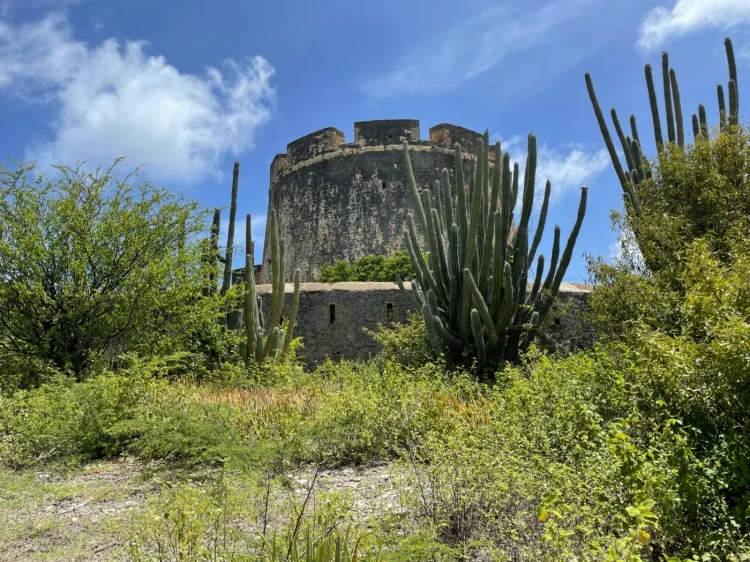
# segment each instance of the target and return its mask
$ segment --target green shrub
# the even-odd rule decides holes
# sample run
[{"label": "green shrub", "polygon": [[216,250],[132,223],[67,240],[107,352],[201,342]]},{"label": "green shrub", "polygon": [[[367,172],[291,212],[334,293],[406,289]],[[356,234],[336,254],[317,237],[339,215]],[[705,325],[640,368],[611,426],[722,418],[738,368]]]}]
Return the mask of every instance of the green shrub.
[{"label": "green shrub", "polygon": [[376,331],[365,330],[382,348],[377,357],[377,361],[392,361],[405,367],[414,368],[420,367],[432,361],[433,354],[428,342],[426,329],[422,315],[411,311],[407,323],[398,323],[387,327],[380,325]]},{"label": "green shrub", "polygon": [[337,260],[334,265],[324,264],[321,269],[321,273],[316,281],[329,283],[350,281],[365,282],[394,282],[397,275],[401,275],[403,279],[414,279],[414,272],[407,251],[399,250],[387,256],[383,255],[376,255],[366,256],[357,260],[352,264],[344,260]]}]

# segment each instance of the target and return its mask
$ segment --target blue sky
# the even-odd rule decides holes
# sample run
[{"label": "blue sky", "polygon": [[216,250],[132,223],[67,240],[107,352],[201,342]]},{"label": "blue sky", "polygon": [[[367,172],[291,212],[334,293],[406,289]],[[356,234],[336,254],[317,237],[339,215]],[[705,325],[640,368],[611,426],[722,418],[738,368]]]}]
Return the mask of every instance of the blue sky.
[{"label": "blue sky", "polygon": [[[126,169],[145,164],[141,175],[214,207],[228,204],[232,161],[242,161],[238,215],[253,214],[255,238],[263,238],[270,161],[294,139],[325,126],[338,127],[352,140],[354,120],[419,118],[424,139],[430,125],[449,122],[502,137],[513,159],[523,161],[526,135],[532,130],[539,140],[539,183],[552,179],[553,200],[547,224],[560,223],[565,238],[573,223],[580,185],[590,186],[588,211],[567,279],[586,280],[584,252],[609,257],[616,249],[616,235],[610,229],[609,212],[621,204],[620,190],[606,154],[585,89],[583,74],[591,71],[603,109],[615,106],[622,118],[637,114],[642,138],[652,137],[642,66],[652,62],[660,78],[660,51],[667,50],[679,78],[684,111],[691,114],[701,101],[716,122],[716,83],[728,81],[722,41],[727,34],[733,38],[738,57],[741,104],[746,107],[750,85],[750,0],[540,0],[508,1],[382,0],[368,3],[349,0],[265,2],[242,0],[215,0],[211,3],[191,0],[0,0],[0,95],[2,99],[0,153],[17,158],[67,164],[83,159],[104,165],[126,155]],[[541,248],[549,253],[549,235]]]}]

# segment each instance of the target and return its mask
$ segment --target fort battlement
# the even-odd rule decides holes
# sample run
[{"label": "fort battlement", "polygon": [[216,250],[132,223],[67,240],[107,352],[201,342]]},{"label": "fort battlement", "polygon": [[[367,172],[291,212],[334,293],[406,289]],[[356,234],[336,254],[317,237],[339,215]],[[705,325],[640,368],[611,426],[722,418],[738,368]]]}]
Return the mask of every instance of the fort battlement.
[{"label": "fort battlement", "polygon": [[[419,189],[430,188],[446,168],[452,174],[455,167],[454,144],[463,146],[465,178],[469,176],[481,133],[443,122],[430,128],[428,138],[421,139],[419,120],[410,119],[356,121],[353,127],[353,142],[348,142],[343,131],[329,126],[288,143],[285,153],[277,154],[270,165],[269,209],[275,209],[280,236],[286,238],[285,268],[290,277],[296,268],[300,268],[303,282],[315,281],[323,265],[342,259],[351,262],[366,255],[387,254],[403,249],[406,218],[412,203],[402,150],[403,142],[407,140],[414,178]],[[270,249],[265,246],[260,278],[264,284],[270,281]]]},{"label": "fort battlement", "polygon": [[[412,149],[452,152],[456,143],[461,145],[467,158],[473,157],[477,138],[482,134],[463,127],[446,123],[442,123],[430,128],[428,141],[420,138],[420,120],[408,119],[396,119],[394,120],[382,120],[360,121],[354,123],[354,140],[350,143],[346,142],[345,133],[333,127],[329,127],[310,133],[287,144],[287,152],[277,155],[272,162],[270,172],[271,184],[275,183],[280,175],[291,172],[314,163],[339,156],[366,151],[399,150],[404,141],[408,141]],[[494,145],[490,150],[494,155]]]}]

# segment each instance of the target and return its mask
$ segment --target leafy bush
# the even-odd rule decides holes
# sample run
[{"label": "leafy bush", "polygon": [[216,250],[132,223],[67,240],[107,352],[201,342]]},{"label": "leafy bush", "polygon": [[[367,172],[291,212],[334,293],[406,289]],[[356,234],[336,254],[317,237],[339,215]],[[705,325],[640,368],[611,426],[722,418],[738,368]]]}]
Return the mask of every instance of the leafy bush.
[{"label": "leafy bush", "polygon": [[414,272],[407,251],[401,250],[388,255],[372,255],[361,258],[350,264],[345,260],[337,260],[334,265],[324,264],[321,269],[321,273],[316,281],[329,283],[346,281],[373,282],[394,282],[397,275],[401,275],[405,279],[414,279]]},{"label": "leafy bush", "polygon": [[636,231],[638,247],[646,263],[655,264],[654,271],[678,272],[685,255],[685,247],[698,238],[703,239],[721,259],[728,259],[731,248],[731,232],[750,222],[750,199],[747,195],[750,190],[750,130],[742,126],[731,126],[708,137],[699,136],[694,143],[681,146],[669,144],[663,146],[658,160],[650,163],[651,177],[635,186],[641,209],[638,213],[614,214],[615,223],[620,230]]},{"label": "leafy bush", "polygon": [[390,327],[378,326],[377,331],[364,330],[383,348],[377,357],[378,361],[391,361],[408,368],[415,368],[423,366],[433,360],[433,353],[428,343],[426,329],[422,315],[415,312],[411,312],[407,323],[398,323]]},{"label": "leafy bush", "polygon": [[205,244],[196,237],[204,229],[204,214],[198,211],[197,204],[145,182],[137,185],[117,178],[115,167],[86,174],[81,168],[58,167],[59,179],[51,182],[40,175],[32,181],[28,177],[34,166],[23,164],[15,171],[0,167],[0,311],[0,363],[9,357],[14,368],[21,367],[24,360],[28,363],[26,376],[13,376],[16,384],[33,385],[42,381],[33,375],[40,362],[82,380],[97,362],[128,350],[145,354],[175,350],[174,340],[179,340],[184,351],[189,341],[222,313],[218,299],[203,301],[202,294],[210,277],[203,264]]}]

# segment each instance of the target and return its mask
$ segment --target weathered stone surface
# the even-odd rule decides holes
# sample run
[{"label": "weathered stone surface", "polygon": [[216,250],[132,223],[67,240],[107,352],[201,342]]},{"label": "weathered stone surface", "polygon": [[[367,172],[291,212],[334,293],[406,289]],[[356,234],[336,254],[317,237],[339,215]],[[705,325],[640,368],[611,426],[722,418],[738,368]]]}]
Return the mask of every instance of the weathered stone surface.
[{"label": "weathered stone surface", "polygon": [[[413,205],[406,176],[402,151],[402,140],[408,140],[415,178],[420,189],[431,187],[444,168],[454,170],[453,143],[457,141],[473,146],[480,134],[460,127],[444,124],[432,129],[429,141],[419,140],[419,123],[416,119],[355,122],[355,143],[346,145],[343,132],[333,128],[323,129],[288,144],[286,157],[279,155],[272,161],[268,208],[276,210],[280,236],[286,239],[285,271],[289,282],[295,269],[300,268],[303,282],[314,281],[323,266],[342,258],[351,262],[367,255],[392,253],[405,248],[404,234],[407,214]],[[266,245],[263,256],[261,282],[270,283],[270,249]],[[465,150],[464,171],[468,178],[473,150]]]},{"label": "weathered stone surface", "polygon": [[[365,359],[375,355],[380,349],[373,339],[364,332],[364,328],[375,330],[379,324],[387,325],[394,322],[405,322],[411,309],[410,302],[394,283],[305,283],[301,286],[299,307],[295,335],[302,337],[304,346],[300,354],[304,362],[310,366],[322,363],[327,356],[334,360],[343,359]],[[591,290],[590,286],[562,283],[559,295],[564,314],[556,316],[551,315],[543,337],[540,342],[544,347],[551,348],[558,346],[573,348],[585,348],[593,345],[595,338],[593,331],[581,318],[581,310],[585,306]],[[271,309],[271,285],[257,285],[257,293],[261,296],[266,323]],[[293,284],[287,284],[283,310],[284,318],[290,313]]]}]

